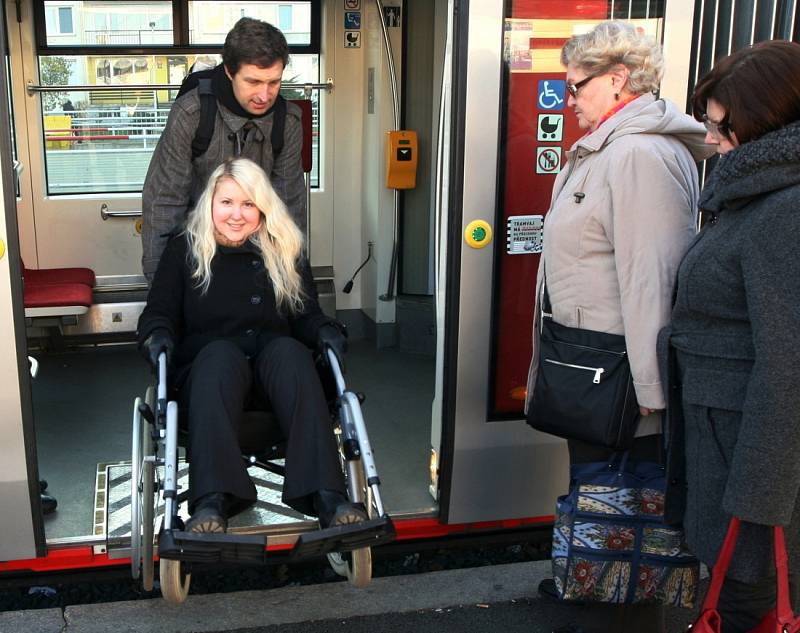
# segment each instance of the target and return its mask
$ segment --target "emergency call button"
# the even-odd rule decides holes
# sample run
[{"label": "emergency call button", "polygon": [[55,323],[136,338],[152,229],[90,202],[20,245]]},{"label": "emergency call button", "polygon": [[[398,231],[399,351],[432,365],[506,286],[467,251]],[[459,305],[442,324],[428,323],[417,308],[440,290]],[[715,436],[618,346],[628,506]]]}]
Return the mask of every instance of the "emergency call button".
[{"label": "emergency call button", "polygon": [[485,220],[474,220],[467,225],[464,232],[465,241],[471,248],[479,249],[488,245],[492,239],[492,230],[490,225]]}]

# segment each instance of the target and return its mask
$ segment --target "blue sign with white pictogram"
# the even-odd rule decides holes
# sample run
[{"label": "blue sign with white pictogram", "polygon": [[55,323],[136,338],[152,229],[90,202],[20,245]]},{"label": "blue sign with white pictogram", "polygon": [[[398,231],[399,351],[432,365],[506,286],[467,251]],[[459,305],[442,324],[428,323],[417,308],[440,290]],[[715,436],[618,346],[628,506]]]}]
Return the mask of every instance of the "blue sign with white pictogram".
[{"label": "blue sign with white pictogram", "polygon": [[361,28],[361,16],[360,12],[345,12],[344,28],[348,30],[359,29]]},{"label": "blue sign with white pictogram", "polygon": [[565,100],[566,82],[563,80],[556,80],[551,79],[547,80],[538,80],[538,105],[541,110],[562,110],[565,106]]}]

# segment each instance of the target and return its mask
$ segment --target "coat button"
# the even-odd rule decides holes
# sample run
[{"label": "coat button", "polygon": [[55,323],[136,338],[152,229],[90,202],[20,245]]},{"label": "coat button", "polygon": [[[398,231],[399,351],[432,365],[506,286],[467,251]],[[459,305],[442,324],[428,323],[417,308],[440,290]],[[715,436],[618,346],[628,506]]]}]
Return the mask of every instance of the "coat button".
[{"label": "coat button", "polygon": [[250,303],[253,305],[259,305],[262,301],[262,297],[258,295],[252,295],[250,298]]},{"label": "coat button", "polygon": [[261,266],[261,261],[257,259],[253,259],[252,261],[251,259],[251,266],[254,268],[259,268],[260,264]]},{"label": "coat button", "polygon": [[253,329],[247,329],[244,333],[248,336],[254,336],[256,333],[257,332]]}]

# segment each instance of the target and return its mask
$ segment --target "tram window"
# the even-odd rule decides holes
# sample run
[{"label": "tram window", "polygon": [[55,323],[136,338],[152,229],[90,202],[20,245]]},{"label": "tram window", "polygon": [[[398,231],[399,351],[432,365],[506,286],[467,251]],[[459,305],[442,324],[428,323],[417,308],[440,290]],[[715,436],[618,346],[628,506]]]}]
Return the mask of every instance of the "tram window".
[{"label": "tram window", "polygon": [[[159,86],[179,84],[197,60],[207,67],[220,63],[220,54],[211,54],[209,48],[219,50],[229,29],[244,15],[292,27],[284,31],[290,46],[290,63],[284,73],[284,83],[319,83],[319,6],[308,0],[273,2],[226,0],[183,0],[190,16],[181,33],[173,32],[173,2],[169,0],[103,0],[68,3],[63,0],[40,0],[34,4],[41,85],[64,88],[40,93],[48,195],[140,192],[153,151],[162,131],[177,92]],[[313,130],[313,155],[312,188],[319,188],[319,91],[312,92]],[[70,22],[73,34],[64,33],[67,20],[58,10],[70,5]],[[197,53],[173,54],[163,45],[197,49]],[[283,90],[285,98],[303,98],[302,90]],[[120,90],[92,90],[92,86],[120,86]]]},{"label": "tram window", "polygon": [[219,0],[188,0],[189,20],[191,25],[190,44],[222,44],[227,33],[240,18],[246,16],[263,20],[275,25],[282,30],[290,46],[295,45],[307,46],[312,44],[312,13],[310,0],[290,2],[263,2],[239,1],[219,2]]},{"label": "tram window", "polygon": [[172,5],[171,0],[125,0],[121,2],[84,2],[76,5],[64,6],[63,0],[44,0],[45,40],[47,46],[133,46],[173,44]]},{"label": "tram window", "polygon": [[[48,195],[99,193],[140,193],[153,151],[164,128],[176,90],[125,88],[126,84],[140,85],[179,84],[197,60],[210,67],[220,62],[220,55],[154,55],[150,56],[116,55],[39,56],[41,85],[65,87],[63,91],[41,93],[41,99]],[[292,55],[283,80],[294,83],[319,82],[319,55]],[[319,91],[312,92],[313,130],[313,156],[312,187],[319,187]],[[69,85],[120,85],[120,91],[69,91]],[[283,90],[285,98],[303,98],[302,90]]]}]

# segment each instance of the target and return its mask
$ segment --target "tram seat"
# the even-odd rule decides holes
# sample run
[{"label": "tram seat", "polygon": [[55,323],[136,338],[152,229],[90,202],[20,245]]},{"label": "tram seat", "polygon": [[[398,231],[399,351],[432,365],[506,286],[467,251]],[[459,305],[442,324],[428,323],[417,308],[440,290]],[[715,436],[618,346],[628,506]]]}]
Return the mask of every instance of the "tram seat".
[{"label": "tram seat", "polygon": [[310,173],[312,169],[313,154],[312,153],[313,119],[312,108],[312,103],[310,99],[292,99],[291,102],[299,107],[301,111],[301,124],[303,135],[303,141],[301,153],[302,168],[305,173]]},{"label": "tram seat", "polygon": [[23,294],[26,319],[55,320],[57,325],[76,324],[78,316],[86,313],[92,304],[92,289],[95,284],[95,273],[89,268],[80,268],[28,269],[22,262],[24,288]]}]

